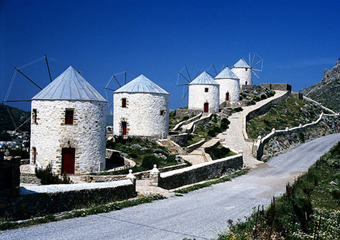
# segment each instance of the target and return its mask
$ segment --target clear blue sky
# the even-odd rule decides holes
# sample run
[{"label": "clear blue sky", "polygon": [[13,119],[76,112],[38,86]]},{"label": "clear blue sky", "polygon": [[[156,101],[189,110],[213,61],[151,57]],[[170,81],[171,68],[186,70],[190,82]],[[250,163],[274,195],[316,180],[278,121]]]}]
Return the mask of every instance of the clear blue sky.
[{"label": "clear blue sky", "polygon": [[[71,65],[80,70],[87,81],[112,103],[112,91],[103,91],[112,74],[127,71],[128,81],[143,74],[170,93],[170,109],[187,106],[187,100],[181,101],[183,88],[176,87],[177,73],[186,64],[192,71],[205,70],[213,63],[219,72],[223,65],[231,66],[243,57],[247,60],[249,52],[257,52],[264,60],[263,71],[260,75],[260,79],[255,79],[255,84],[270,82],[291,84],[296,91],[319,82],[322,78],[324,69],[333,67],[340,56],[340,1],[216,1],[212,0],[200,1],[155,1],[151,0],[139,1],[126,0],[118,1],[76,1],[0,0],[0,77],[1,81],[0,100],[4,99],[15,68],[47,55],[50,63],[52,78],[55,78]],[[18,74],[15,79],[9,99],[31,99],[39,90]],[[21,70],[43,87],[50,83],[44,60]],[[30,103],[13,105],[28,110]],[[113,79],[109,87],[117,89]]]}]

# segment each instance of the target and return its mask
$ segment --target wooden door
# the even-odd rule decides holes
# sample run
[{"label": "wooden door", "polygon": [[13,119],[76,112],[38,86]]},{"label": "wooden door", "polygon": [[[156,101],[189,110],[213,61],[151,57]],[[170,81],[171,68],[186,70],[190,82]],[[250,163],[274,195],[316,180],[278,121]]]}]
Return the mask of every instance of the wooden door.
[{"label": "wooden door", "polygon": [[229,101],[229,92],[227,92],[226,95],[226,101]]},{"label": "wooden door", "polygon": [[75,148],[63,148],[62,151],[62,173],[65,174],[74,174],[75,168]]},{"label": "wooden door", "polygon": [[124,137],[127,133],[127,123],[126,122],[122,122],[122,134]]},{"label": "wooden door", "polygon": [[204,103],[204,111],[205,113],[209,112],[209,103]]}]

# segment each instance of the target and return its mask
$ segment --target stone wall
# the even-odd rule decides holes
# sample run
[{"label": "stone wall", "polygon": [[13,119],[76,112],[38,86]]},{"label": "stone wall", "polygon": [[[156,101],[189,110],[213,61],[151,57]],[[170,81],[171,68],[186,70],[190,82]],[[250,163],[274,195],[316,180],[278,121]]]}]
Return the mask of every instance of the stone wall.
[{"label": "stone wall", "polygon": [[261,87],[267,88],[273,90],[287,91],[291,91],[292,89],[291,85],[287,84],[283,84],[269,83],[263,83],[265,84],[260,84]]},{"label": "stone wall", "polygon": [[0,218],[3,217],[12,220],[16,220],[27,219],[31,217],[43,216],[47,214],[53,214],[55,213],[88,207],[99,204],[104,204],[115,201],[127,199],[136,196],[135,185],[129,180],[117,182],[115,187],[87,189],[51,193],[47,192],[41,193],[30,192],[32,193],[26,192],[16,197],[0,197]]},{"label": "stone wall", "polygon": [[[122,135],[122,122],[127,122],[127,136],[143,136],[152,137],[158,139],[163,139],[167,137],[169,125],[169,94],[145,93],[140,93],[114,93],[114,116],[113,123],[114,121],[113,131],[114,135]],[[122,99],[126,98],[126,107],[122,107]]]},{"label": "stone wall", "polygon": [[19,193],[20,175],[20,159],[18,158],[14,158],[10,160],[4,160],[4,153],[0,151],[0,197],[3,196],[14,196],[18,194]]},{"label": "stone wall", "polygon": [[[177,131],[182,127],[180,126],[186,125],[192,122],[193,122],[198,119],[202,116],[202,111],[200,111],[200,113],[193,117],[185,121],[183,121],[177,124],[173,129],[173,131]],[[177,114],[177,109],[176,111],[176,116]]]},{"label": "stone wall", "polygon": [[172,189],[180,187],[186,185],[196,183],[202,181],[219,177],[231,169],[235,170],[243,167],[243,157],[242,153],[237,155],[209,162],[199,164],[195,165],[185,168],[165,173],[161,173],[158,182],[158,186],[162,188],[168,189]]},{"label": "stone wall", "polygon": [[[297,145],[305,141],[308,141],[331,133],[340,132],[340,115],[333,115],[321,114],[318,120],[312,123],[297,127],[291,128],[292,129],[286,128],[286,130],[274,130],[269,134],[263,138],[258,139],[254,146],[254,153],[255,157],[259,160],[264,156],[266,158],[281,152],[285,149],[288,149]],[[279,143],[277,137],[285,137],[281,144]]]},{"label": "stone wall", "polygon": [[247,122],[264,114],[268,112],[272,107],[272,106],[280,103],[285,102],[290,95],[290,92],[288,92],[286,93],[280,97],[273,100],[267,103],[259,108],[255,109],[247,114],[245,117],[243,125],[243,134],[246,141],[253,141],[249,139],[246,130],[246,126]]},{"label": "stone wall", "polygon": [[189,153],[200,147],[205,143],[205,139],[202,139],[202,140],[189,146],[185,148],[186,152]]},{"label": "stone wall", "polygon": [[[126,179],[126,174],[118,175],[96,175],[86,174],[88,175],[83,175],[81,176],[81,180],[88,182],[108,182],[117,181],[121,180]],[[161,173],[175,170],[187,167],[187,163],[183,163],[177,165],[169,166],[162,168],[158,169]],[[133,173],[137,180],[145,179],[150,177],[150,172],[151,170],[147,171],[145,171],[141,172]]]},{"label": "stone wall", "polygon": [[169,134],[168,139],[180,145],[185,144],[187,141],[188,137],[188,133],[180,133],[182,134],[170,135]]},{"label": "stone wall", "polygon": [[188,116],[197,115],[201,113],[202,113],[203,110],[201,109],[197,110],[193,109],[178,109],[174,110],[176,111],[176,117],[183,117]]}]

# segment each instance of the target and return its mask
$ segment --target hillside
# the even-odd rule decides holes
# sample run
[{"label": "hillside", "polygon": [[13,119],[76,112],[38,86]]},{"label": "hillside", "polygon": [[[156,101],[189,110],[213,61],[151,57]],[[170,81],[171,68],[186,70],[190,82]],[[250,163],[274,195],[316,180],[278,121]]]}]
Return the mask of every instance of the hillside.
[{"label": "hillside", "polygon": [[[17,127],[21,125],[24,122],[30,117],[30,112],[27,112],[14,107],[11,107],[4,104],[0,104],[0,132],[4,131],[5,130],[14,130],[15,128],[12,121],[8,111],[9,110]],[[30,121],[27,122],[27,123],[23,125],[20,129],[22,131],[29,131],[30,125]]]},{"label": "hillside", "polygon": [[337,112],[340,112],[340,100],[339,102],[340,96],[340,58],[339,58],[336,65],[330,70],[326,69],[323,76],[322,81],[310,87],[306,88],[301,91],[304,95],[314,100],[319,102],[325,106]]}]

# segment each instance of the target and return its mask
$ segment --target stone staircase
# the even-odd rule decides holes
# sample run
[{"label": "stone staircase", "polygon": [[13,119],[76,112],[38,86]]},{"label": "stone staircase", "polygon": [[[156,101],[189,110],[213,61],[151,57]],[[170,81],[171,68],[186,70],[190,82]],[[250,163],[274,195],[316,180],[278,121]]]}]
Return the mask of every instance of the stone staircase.
[{"label": "stone staircase", "polygon": [[158,143],[159,145],[167,148],[171,153],[175,155],[186,154],[185,150],[177,144],[174,142],[168,139],[161,139],[157,141],[157,145]]}]

